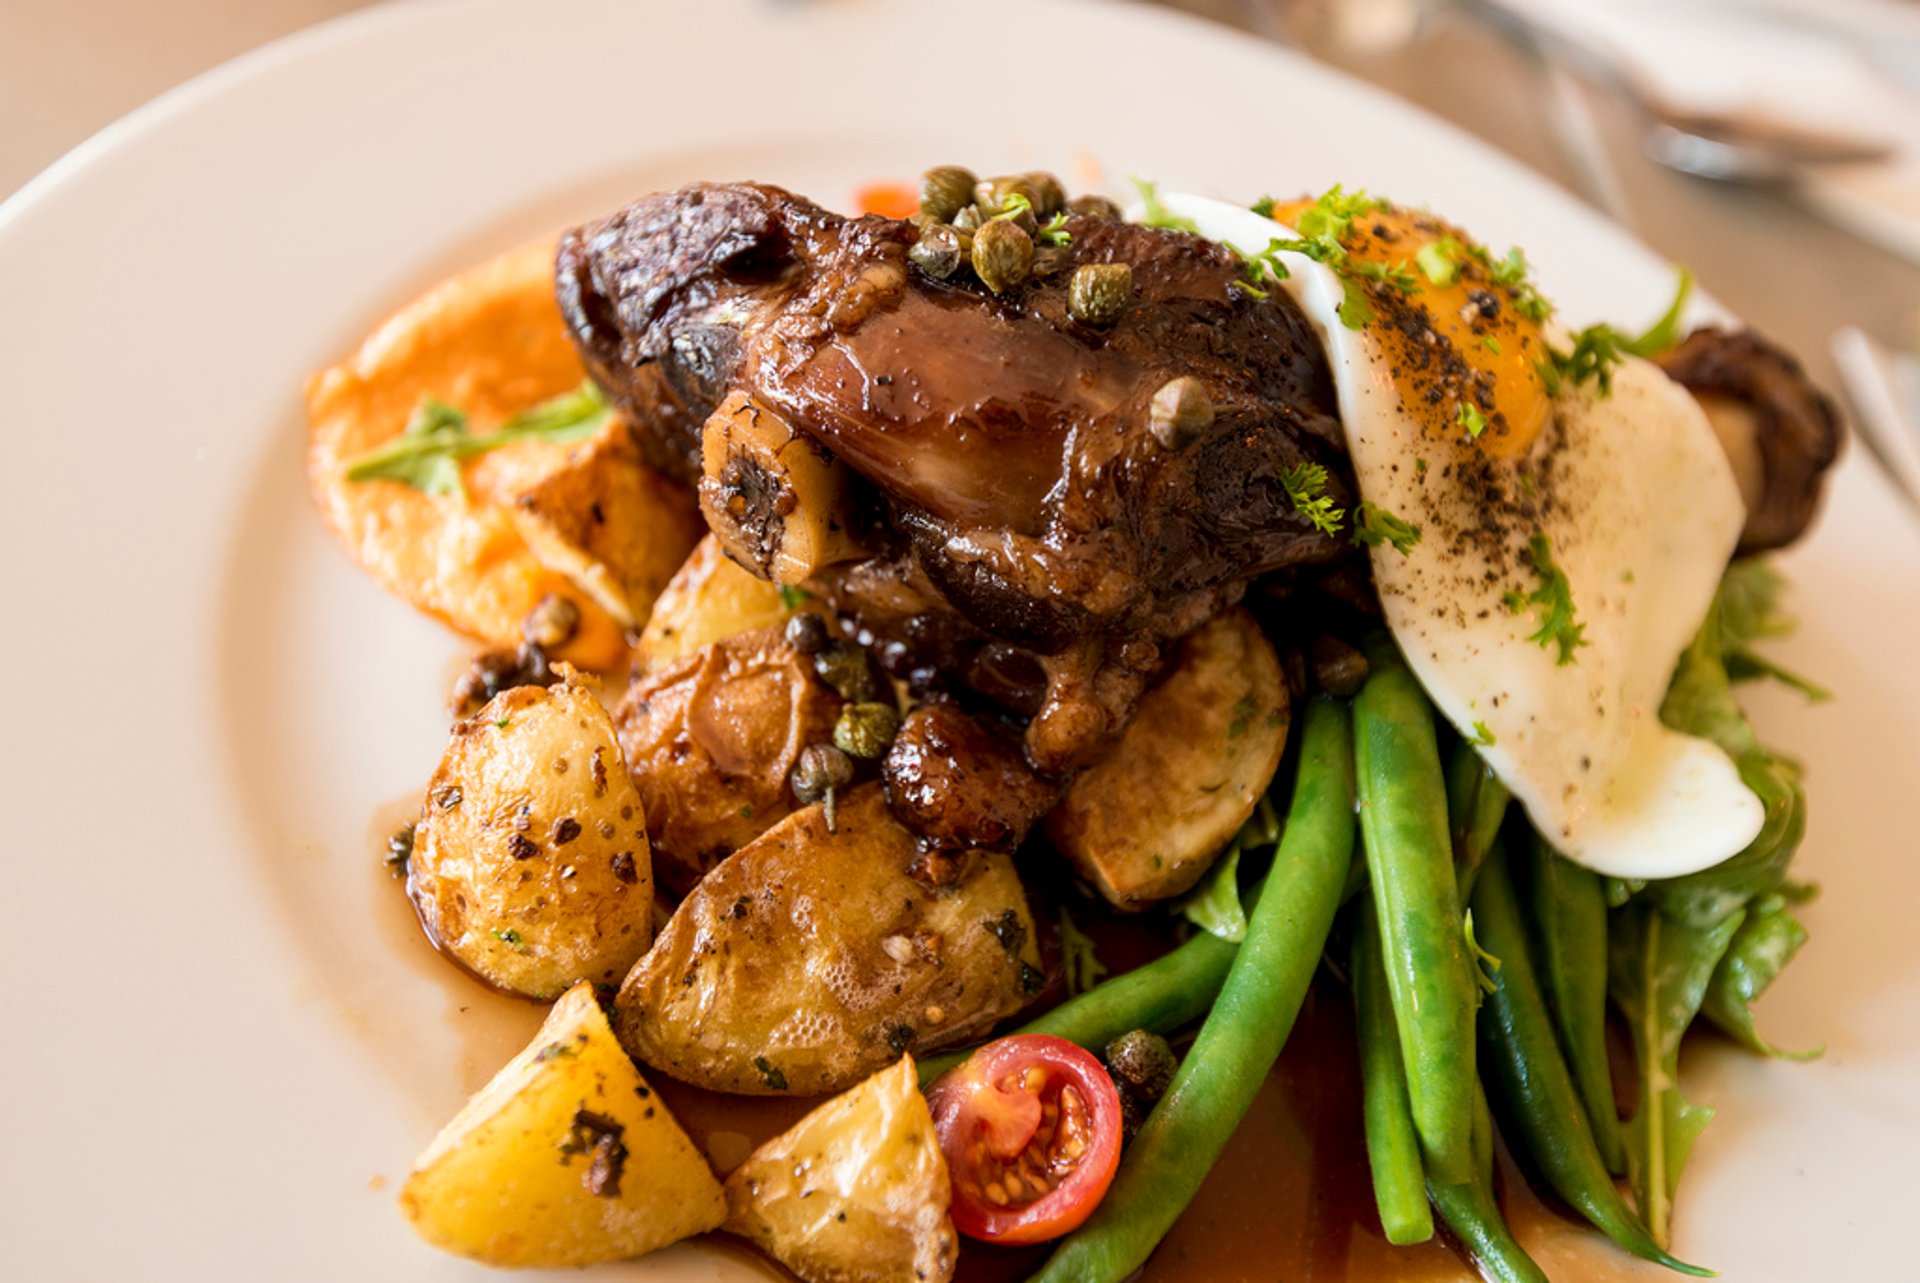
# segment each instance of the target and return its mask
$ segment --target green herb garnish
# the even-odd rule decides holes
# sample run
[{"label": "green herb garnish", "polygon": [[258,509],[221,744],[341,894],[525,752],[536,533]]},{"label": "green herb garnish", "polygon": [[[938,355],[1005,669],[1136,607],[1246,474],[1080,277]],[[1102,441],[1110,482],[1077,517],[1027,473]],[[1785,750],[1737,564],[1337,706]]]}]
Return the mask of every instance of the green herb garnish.
[{"label": "green herb garnish", "polygon": [[1369,502],[1363,502],[1359,508],[1353,532],[1354,541],[1369,547],[1376,547],[1383,543],[1389,543],[1404,556],[1421,540],[1421,530],[1419,526],[1401,519],[1387,510]]},{"label": "green herb garnish", "polygon": [[1144,209],[1143,221],[1144,225],[1180,231],[1196,235],[1200,234],[1198,226],[1192,219],[1172,213],[1160,199],[1156,184],[1133,176],[1131,180],[1139,193]]},{"label": "green herb garnish", "polygon": [[1282,471],[1279,479],[1294,507],[1318,529],[1329,535],[1337,534],[1345,514],[1326,493],[1328,474],[1324,466],[1316,464],[1296,464]]},{"label": "green herb garnish", "polygon": [[1693,278],[1685,267],[1677,269],[1676,292],[1666,311],[1643,334],[1631,338],[1603,322],[1578,331],[1569,350],[1547,347],[1547,359],[1538,368],[1550,395],[1558,395],[1564,385],[1576,386],[1592,379],[1601,397],[1611,394],[1613,371],[1628,354],[1648,359],[1675,345],[1681,314],[1692,290]]},{"label": "green herb garnish", "polygon": [[1504,599],[1509,610],[1516,613],[1529,604],[1544,607],[1546,614],[1540,628],[1526,638],[1545,648],[1558,647],[1557,665],[1573,664],[1577,648],[1588,644],[1584,637],[1584,624],[1576,622],[1569,579],[1555,561],[1549,536],[1537,532],[1530,541],[1530,557],[1542,584],[1531,593],[1524,596],[1511,590]]},{"label": "green herb garnish", "polygon": [[1431,283],[1443,288],[1453,284],[1459,279],[1462,250],[1460,242],[1450,235],[1445,235],[1423,246],[1416,252],[1415,263]]},{"label": "green herb garnish", "polygon": [[509,444],[533,439],[559,443],[589,439],[600,431],[612,412],[602,392],[588,380],[572,391],[540,403],[509,418],[497,431],[480,437],[469,433],[466,413],[431,396],[423,397],[400,436],[347,462],[344,473],[348,481],[394,480],[428,494],[466,497],[459,466],[462,461]]},{"label": "green herb garnish", "polygon": [[1465,428],[1470,438],[1477,439],[1485,430],[1489,422],[1485,415],[1478,408],[1463,400],[1458,407],[1455,422]]}]

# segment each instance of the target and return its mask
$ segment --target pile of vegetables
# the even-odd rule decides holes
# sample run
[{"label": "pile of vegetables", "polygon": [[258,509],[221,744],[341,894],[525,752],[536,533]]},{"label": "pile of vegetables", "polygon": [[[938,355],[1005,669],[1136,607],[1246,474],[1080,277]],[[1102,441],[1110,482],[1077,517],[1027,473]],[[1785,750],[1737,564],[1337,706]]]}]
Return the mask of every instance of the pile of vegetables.
[{"label": "pile of vegetables", "polygon": [[[1121,1280],[1140,1267],[1191,1199],[1275,1062],[1323,956],[1341,960],[1353,996],[1364,1084],[1367,1147],[1381,1223],[1390,1242],[1410,1245],[1435,1234],[1435,1212],[1489,1279],[1544,1280],[1504,1223],[1492,1187],[1493,1128],[1558,1197],[1624,1249],[1687,1274],[1707,1274],[1666,1251],[1674,1191],[1692,1143],[1712,1114],[1681,1097],[1677,1061],[1682,1035],[1701,1016],[1757,1053],[1781,1055],[1756,1032],[1751,1006],[1806,938],[1791,909],[1810,893],[1785,878],[1806,811],[1794,766],[1761,747],[1731,693],[1735,681],[1768,674],[1813,689],[1754,656],[1752,640],[1779,628],[1777,575],[1751,560],[1729,569],[1710,616],[1681,660],[1662,715],[1669,724],[1722,745],[1767,807],[1766,826],[1748,849],[1718,867],[1682,878],[1628,885],[1565,861],[1530,828],[1468,743],[1456,742],[1443,769],[1442,727],[1390,643],[1369,648],[1370,675],[1350,705],[1323,695],[1306,708],[1279,828],[1257,817],[1237,844],[1242,871],[1270,852],[1269,868],[1253,881],[1240,942],[1200,933],[1153,963],[1095,987],[1023,1028],[1096,1050],[1131,1028],[1176,1032],[1212,1003],[1172,1084],[1126,1151],[1108,1194],[1047,1262],[1040,1280]],[[1625,1125],[1618,1119],[1604,1042],[1609,998],[1631,1029],[1640,1104]],[[953,1055],[921,1065],[936,1101],[964,1062]],[[1214,896],[1237,885],[1225,860]],[[1630,1173],[1637,1212],[1613,1179]]]}]

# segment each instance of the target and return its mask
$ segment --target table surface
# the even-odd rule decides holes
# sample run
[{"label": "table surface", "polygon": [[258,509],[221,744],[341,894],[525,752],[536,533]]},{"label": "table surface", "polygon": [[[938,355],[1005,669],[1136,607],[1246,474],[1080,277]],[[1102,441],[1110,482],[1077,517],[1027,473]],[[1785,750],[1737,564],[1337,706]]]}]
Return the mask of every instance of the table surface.
[{"label": "table surface", "polygon": [[[1599,150],[1617,177],[1624,221],[1657,252],[1692,268],[1701,284],[1754,326],[1802,356],[1817,381],[1832,389],[1837,382],[1827,343],[1836,327],[1853,323],[1887,344],[1910,345],[1920,322],[1920,269],[1830,226],[1783,194],[1716,185],[1667,171],[1640,154],[1640,128],[1626,105],[1589,86],[1575,84],[1566,96],[1590,119]],[[185,5],[150,0],[78,0],[62,4],[0,4],[0,193],[10,193],[97,129],[182,80],[269,40],[364,6],[367,0],[197,0]],[[1539,63],[1460,9],[1409,0],[1278,0],[1178,0],[1175,6],[1297,47],[1417,104],[1499,147],[1556,183],[1585,196],[1577,169],[1550,123],[1553,91]],[[1372,50],[1357,49],[1342,36],[1362,10],[1408,6],[1421,14],[1416,35]]]}]

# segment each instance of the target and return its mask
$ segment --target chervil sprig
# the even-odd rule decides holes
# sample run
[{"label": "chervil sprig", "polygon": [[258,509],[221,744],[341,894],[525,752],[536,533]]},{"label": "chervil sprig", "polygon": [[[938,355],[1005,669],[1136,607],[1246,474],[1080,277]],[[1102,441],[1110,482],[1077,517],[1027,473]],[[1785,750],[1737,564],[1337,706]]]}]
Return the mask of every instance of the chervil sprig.
[{"label": "chervil sprig", "polygon": [[1563,666],[1574,662],[1576,649],[1588,644],[1584,636],[1584,624],[1577,622],[1569,579],[1554,559],[1550,538],[1545,533],[1536,533],[1530,540],[1529,548],[1532,564],[1541,581],[1540,586],[1528,595],[1509,590],[1504,599],[1509,611],[1517,613],[1530,605],[1544,607],[1545,613],[1540,628],[1526,638],[1545,648],[1558,647],[1557,664]]},{"label": "chervil sprig", "polygon": [[1369,547],[1375,547],[1383,543],[1390,544],[1405,557],[1421,539],[1421,528],[1370,502],[1362,502],[1357,513],[1353,533],[1354,541]]},{"label": "chervil sprig", "polygon": [[1304,463],[1291,466],[1281,472],[1280,481],[1297,511],[1307,518],[1316,528],[1329,535],[1337,534],[1345,515],[1326,492],[1329,477],[1325,467],[1317,464]]}]

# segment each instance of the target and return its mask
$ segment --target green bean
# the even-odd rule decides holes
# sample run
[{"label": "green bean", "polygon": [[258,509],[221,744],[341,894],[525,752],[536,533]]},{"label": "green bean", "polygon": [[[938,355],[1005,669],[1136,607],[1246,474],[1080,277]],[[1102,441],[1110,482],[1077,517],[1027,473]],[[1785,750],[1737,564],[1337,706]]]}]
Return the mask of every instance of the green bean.
[{"label": "green bean", "polygon": [[[1048,1034],[1061,1037],[1097,1054],[1113,1039],[1136,1028],[1167,1035],[1202,1017],[1210,1009],[1240,946],[1203,931],[1156,960],[1096,986],[1013,1031],[1020,1034]],[[923,1086],[967,1059],[972,1047],[919,1061],[919,1077]]]},{"label": "green bean", "polygon": [[1541,976],[1568,1064],[1601,1155],[1609,1172],[1618,1176],[1626,1173],[1625,1152],[1615,1105],[1605,1039],[1608,963],[1606,902],[1601,876],[1557,854],[1537,833],[1532,839],[1531,887],[1536,939],[1541,949]]},{"label": "green bean", "polygon": [[1510,794],[1470,743],[1460,742],[1449,761],[1447,781],[1450,830],[1459,894],[1463,902],[1469,898],[1478,870],[1506,815]]},{"label": "green bean", "polygon": [[1362,832],[1414,1120],[1429,1173],[1450,1184],[1465,1181],[1471,1160],[1472,1085],[1476,1079],[1474,1025],[1476,986],[1465,951],[1464,932],[1451,852],[1446,796],[1430,708],[1422,691],[1389,641],[1368,645],[1369,678],[1354,702],[1355,757]]},{"label": "green bean", "polygon": [[1495,845],[1483,867],[1472,903],[1478,940],[1500,963],[1481,1013],[1488,1081],[1512,1128],[1507,1138],[1533,1163],[1558,1195],[1623,1249],[1687,1274],[1706,1275],[1710,1272],[1680,1261],[1661,1249],[1638,1218],[1628,1208],[1605,1168],[1554,1033],[1528,952],[1523,921],[1503,852]]},{"label": "green bean", "polygon": [[1414,1129],[1395,1025],[1382,965],[1376,912],[1370,901],[1360,903],[1352,947],[1350,968],[1362,1078],[1366,1143],[1377,1208],[1388,1242],[1405,1245],[1427,1241],[1435,1231],[1427,1199],[1417,1134]]},{"label": "green bean", "polygon": [[1451,1185],[1429,1181],[1428,1191],[1434,1206],[1453,1233],[1469,1249],[1483,1277],[1495,1283],[1549,1283],[1547,1276],[1516,1241],[1501,1214],[1492,1190],[1492,1125],[1484,1091],[1475,1084],[1472,1139],[1474,1162],[1469,1180]]},{"label": "green bean", "polygon": [[1335,913],[1353,845],[1354,793],[1350,722],[1345,706],[1321,699],[1307,707],[1292,801],[1272,867],[1220,996],[1170,1086],[1127,1151],[1114,1183],[1088,1222],[1065,1240],[1035,1279],[1041,1283],[1116,1283],[1139,1268],[1190,1201],[1277,1060],[1320,959]]}]

